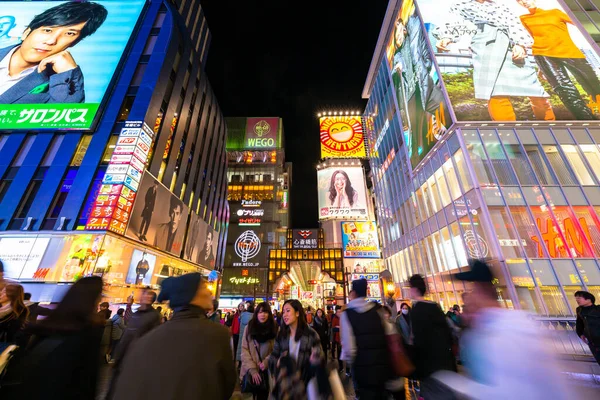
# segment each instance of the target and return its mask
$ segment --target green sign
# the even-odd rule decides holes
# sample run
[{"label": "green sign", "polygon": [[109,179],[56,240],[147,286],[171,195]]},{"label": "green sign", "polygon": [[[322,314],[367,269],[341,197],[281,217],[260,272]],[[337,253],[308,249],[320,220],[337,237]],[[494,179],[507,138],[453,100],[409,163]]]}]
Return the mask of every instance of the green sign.
[{"label": "green sign", "polygon": [[94,104],[76,103],[74,104],[48,104],[42,105],[38,104],[34,105],[28,104],[21,105],[17,104],[7,105],[3,105],[0,111],[0,128],[6,129],[86,129],[91,127],[95,115],[100,104]]}]

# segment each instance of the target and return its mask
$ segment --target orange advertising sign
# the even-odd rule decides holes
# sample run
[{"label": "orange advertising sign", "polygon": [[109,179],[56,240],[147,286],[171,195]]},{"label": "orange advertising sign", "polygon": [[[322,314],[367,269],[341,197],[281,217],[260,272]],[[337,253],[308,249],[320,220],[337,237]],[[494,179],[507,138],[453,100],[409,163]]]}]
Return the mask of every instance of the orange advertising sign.
[{"label": "orange advertising sign", "polygon": [[366,157],[363,128],[362,125],[361,117],[357,116],[329,116],[320,118],[321,158],[357,158]]}]

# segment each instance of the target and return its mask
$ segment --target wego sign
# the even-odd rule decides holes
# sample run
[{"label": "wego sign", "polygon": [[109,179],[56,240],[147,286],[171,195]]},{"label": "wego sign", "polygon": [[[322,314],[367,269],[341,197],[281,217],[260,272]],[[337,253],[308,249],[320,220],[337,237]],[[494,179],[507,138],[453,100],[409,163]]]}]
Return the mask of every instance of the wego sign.
[{"label": "wego sign", "polygon": [[248,118],[246,124],[246,138],[245,147],[250,148],[273,148],[277,147],[277,138],[279,118]]},{"label": "wego sign", "polygon": [[362,122],[360,117],[350,116],[329,116],[320,118],[321,157],[324,158],[366,157]]}]

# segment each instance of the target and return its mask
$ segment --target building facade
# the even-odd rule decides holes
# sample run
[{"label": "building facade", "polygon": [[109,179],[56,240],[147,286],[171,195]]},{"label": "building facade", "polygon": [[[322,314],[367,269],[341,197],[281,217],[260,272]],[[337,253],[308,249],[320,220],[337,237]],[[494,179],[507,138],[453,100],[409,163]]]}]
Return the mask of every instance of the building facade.
[{"label": "building facade", "polygon": [[[376,202],[376,213],[382,236],[383,253],[386,265],[398,287],[397,297],[408,295],[407,279],[416,272],[426,277],[431,298],[446,307],[462,303],[461,294],[469,287],[451,276],[464,269],[470,258],[491,258],[499,301],[504,307],[528,310],[543,316],[568,317],[575,313],[574,291],[586,290],[600,296],[600,178],[600,125],[593,119],[577,118],[550,83],[550,74],[539,84],[532,78],[546,115],[535,109],[537,97],[523,98],[519,88],[501,89],[518,95],[508,98],[516,118],[498,117],[494,83],[490,84],[492,96],[478,95],[487,89],[477,78],[482,68],[476,55],[469,53],[468,47],[479,46],[480,25],[471,25],[469,18],[485,9],[465,10],[467,2],[447,2],[448,10],[434,9],[442,4],[428,0],[390,1],[363,94],[369,101],[364,115]],[[574,34],[574,55],[579,51],[594,71],[589,77],[593,81],[598,74],[597,48],[585,34]],[[541,33],[533,28],[531,41],[523,34],[523,46],[529,55],[521,62],[535,73],[543,59],[532,57],[541,54],[536,45]],[[577,7],[575,15],[589,19],[583,25],[597,29],[599,14],[591,2],[570,2]],[[580,90],[586,109],[580,110],[598,117],[597,98],[600,88],[595,83],[591,93]],[[512,15],[525,26],[531,21],[527,10],[512,5],[502,12]],[[466,27],[467,37],[450,34],[436,18],[449,15],[450,27]],[[570,17],[568,9],[556,1],[550,14]],[[430,54],[420,60],[411,49],[419,46]],[[426,74],[408,77],[418,63]],[[578,5],[589,3],[585,13]],[[489,47],[480,47],[480,51],[491,51]]]},{"label": "building facade", "polygon": [[[124,18],[134,6],[140,9],[130,21],[131,31],[123,51],[115,60],[116,68],[93,124],[87,129],[0,129],[0,257],[9,268],[8,278],[20,280],[38,301],[51,301],[60,298],[62,284],[90,274],[101,275],[109,285],[110,301],[119,302],[141,287],[158,287],[163,278],[194,271],[222,270],[228,219],[225,140],[226,124],[204,70],[210,42],[210,33],[199,0],[99,1],[109,11],[105,24],[112,23],[113,34],[128,23]],[[36,13],[65,2],[21,2],[29,7],[39,7]],[[108,63],[114,43],[105,43],[102,50]],[[86,97],[90,95],[94,79],[86,79]],[[83,46],[92,36],[76,46]]]},{"label": "building facade", "polygon": [[285,248],[286,231],[289,225],[289,203],[292,180],[292,164],[285,161],[283,120],[277,117],[231,117],[226,118],[228,128],[227,145],[228,170],[227,174],[228,188],[228,197],[231,214],[227,242],[221,299],[221,307],[234,307],[243,299],[265,299],[269,296],[267,292],[268,270],[268,257],[270,249]]}]

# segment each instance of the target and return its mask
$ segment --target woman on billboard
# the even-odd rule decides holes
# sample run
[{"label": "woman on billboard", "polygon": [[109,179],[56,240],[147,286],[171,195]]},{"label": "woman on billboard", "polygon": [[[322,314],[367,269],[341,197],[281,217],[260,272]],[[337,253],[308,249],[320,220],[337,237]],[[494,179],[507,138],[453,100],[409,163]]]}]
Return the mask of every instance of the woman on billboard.
[{"label": "woman on billboard", "polygon": [[358,199],[358,192],[353,188],[348,175],[344,170],[335,170],[332,175],[330,182],[329,193],[330,207],[341,208],[355,208],[359,206]]},{"label": "woman on billboard", "polygon": [[[475,27],[471,43],[473,70],[473,83],[476,99],[488,100],[489,115],[493,121],[516,121],[516,115],[510,97],[529,97],[536,120],[556,120],[555,116],[546,93],[537,77],[535,68],[527,58],[526,48],[531,46],[531,38],[516,15],[507,6],[492,0],[455,0],[449,11],[472,23]],[[439,51],[448,52],[448,46],[462,37],[448,23],[445,27],[439,27],[433,34],[438,40],[436,46]]]}]

